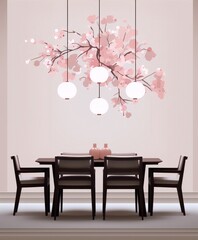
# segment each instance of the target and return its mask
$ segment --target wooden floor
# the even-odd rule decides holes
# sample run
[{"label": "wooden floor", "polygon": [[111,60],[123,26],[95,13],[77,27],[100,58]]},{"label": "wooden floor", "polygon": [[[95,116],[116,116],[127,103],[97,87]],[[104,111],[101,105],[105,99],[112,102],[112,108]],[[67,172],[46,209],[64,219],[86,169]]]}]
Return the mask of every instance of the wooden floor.
[{"label": "wooden floor", "polygon": [[36,239],[75,240],[79,239],[84,240],[106,240],[104,239],[113,240],[131,240],[135,239],[140,240],[158,240],[156,239],[165,240],[179,239],[198,240],[198,204],[192,203],[186,204],[186,209],[187,215],[183,216],[177,203],[165,204],[158,203],[154,205],[154,216],[148,216],[142,221],[140,217],[134,212],[134,204],[120,203],[111,203],[107,204],[107,213],[105,222],[102,219],[101,208],[102,208],[101,204],[97,204],[97,215],[95,220],[91,220],[91,205],[86,203],[76,204],[64,204],[64,212],[55,221],[49,216],[44,216],[44,208],[43,204],[33,203],[21,203],[18,212],[16,216],[12,216],[13,204],[6,204],[0,203],[0,239],[11,240],[26,239],[34,240]]}]

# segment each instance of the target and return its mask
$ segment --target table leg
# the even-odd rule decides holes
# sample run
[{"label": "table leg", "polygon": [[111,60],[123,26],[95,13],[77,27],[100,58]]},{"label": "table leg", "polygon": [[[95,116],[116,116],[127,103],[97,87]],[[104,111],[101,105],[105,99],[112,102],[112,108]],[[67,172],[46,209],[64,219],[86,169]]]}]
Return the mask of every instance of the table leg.
[{"label": "table leg", "polygon": [[[143,176],[143,211],[145,218],[147,216],[146,209],[145,199],[144,192],[144,185],[145,171],[146,166],[143,162],[142,166]],[[139,214],[140,216],[140,212],[139,210]]]}]

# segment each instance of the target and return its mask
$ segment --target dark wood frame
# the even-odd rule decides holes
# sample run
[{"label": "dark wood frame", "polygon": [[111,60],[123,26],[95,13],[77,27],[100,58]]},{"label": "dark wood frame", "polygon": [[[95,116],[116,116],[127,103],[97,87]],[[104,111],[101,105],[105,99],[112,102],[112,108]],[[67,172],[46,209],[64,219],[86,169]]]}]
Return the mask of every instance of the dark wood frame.
[{"label": "dark wood frame", "polygon": [[[162,160],[158,158],[147,158],[143,157],[142,162],[143,181],[144,183],[145,174],[145,170],[147,165],[157,165],[162,162]],[[38,163],[42,165],[51,165],[52,167],[53,176],[55,176],[55,158],[49,157],[47,158],[39,158],[35,161]],[[104,167],[104,159],[94,159],[94,167]],[[147,216],[146,212],[145,199],[144,200],[144,205],[143,209],[144,213],[144,216]],[[52,215],[53,217],[53,212],[54,210],[52,207]]]},{"label": "dark wood frame", "polygon": [[[40,168],[26,167],[21,168],[19,163],[19,159],[17,155],[15,156],[11,156],[11,158],[13,161],[15,174],[17,187],[13,215],[15,215],[18,210],[18,207],[20,199],[22,188],[37,187],[44,187],[44,192],[45,210],[45,215],[47,216],[50,211],[50,183],[49,176],[50,178],[49,168]],[[19,176],[22,173],[44,173],[44,183],[30,183],[32,182],[22,183]]]},{"label": "dark wood frame", "polygon": [[[139,207],[139,214],[142,218],[142,220],[143,220],[145,208],[145,201],[143,188],[143,184],[142,157],[134,156],[105,156],[104,162],[103,179],[103,220],[105,220],[106,213],[106,209],[107,189],[135,189],[135,195],[136,193],[138,197]],[[123,166],[122,162],[123,162],[125,161],[128,167],[127,168]],[[109,180],[115,183],[112,185],[108,185]],[[116,168],[114,166],[118,164],[120,166]],[[112,166],[108,166],[110,161]],[[119,181],[119,184],[114,184]]]},{"label": "dark wood frame", "polygon": [[[149,192],[148,197],[149,195],[148,211],[149,211],[151,216],[153,215],[153,211],[154,193],[154,187],[177,188],[177,191],[180,204],[181,210],[184,216],[186,214],[185,211],[184,203],[182,190],[182,186],[184,170],[186,161],[188,157],[186,156],[180,156],[180,159],[179,164],[177,168],[158,168],[160,167],[154,168],[149,168],[149,187],[148,185]],[[164,180],[163,182],[159,183],[155,183],[154,178],[154,174],[156,173],[169,173],[169,174],[173,173],[177,173],[179,176],[179,180],[175,183],[171,183],[168,181]]]},{"label": "dark wood frame", "polygon": [[[95,189],[95,176],[94,163],[93,156],[58,156],[56,157],[55,158],[55,176],[54,174],[55,180],[55,186],[53,204],[53,211],[52,216],[54,216],[54,220],[56,220],[56,217],[59,216],[59,208],[61,196],[63,193],[63,189],[90,189],[91,191],[92,207],[92,219],[96,218],[95,217],[96,211]],[[87,180],[89,177],[90,185],[87,186],[77,185],[76,184],[71,186],[66,184],[66,181],[64,185],[58,183],[60,182],[60,181],[66,177],[67,176],[70,180],[70,178],[81,181]],[[76,162],[75,167],[67,169],[69,168],[66,167],[60,168],[59,163],[59,162],[63,162],[65,161]],[[87,162],[89,166],[88,165],[85,169],[81,167],[83,165],[83,161]]]}]

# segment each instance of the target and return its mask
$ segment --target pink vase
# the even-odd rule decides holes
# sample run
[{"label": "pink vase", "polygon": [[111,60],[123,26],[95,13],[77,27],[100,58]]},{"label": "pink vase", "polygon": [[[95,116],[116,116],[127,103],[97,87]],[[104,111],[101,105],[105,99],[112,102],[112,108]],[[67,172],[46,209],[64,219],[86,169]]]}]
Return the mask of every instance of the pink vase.
[{"label": "pink vase", "polygon": [[107,155],[111,155],[111,151],[108,146],[108,144],[104,144],[104,148],[100,150],[100,159],[105,159],[103,158]]},{"label": "pink vase", "polygon": [[100,150],[97,148],[97,144],[95,143],[94,143],[92,148],[89,150],[89,154],[93,156],[95,160],[96,159],[99,159]]}]

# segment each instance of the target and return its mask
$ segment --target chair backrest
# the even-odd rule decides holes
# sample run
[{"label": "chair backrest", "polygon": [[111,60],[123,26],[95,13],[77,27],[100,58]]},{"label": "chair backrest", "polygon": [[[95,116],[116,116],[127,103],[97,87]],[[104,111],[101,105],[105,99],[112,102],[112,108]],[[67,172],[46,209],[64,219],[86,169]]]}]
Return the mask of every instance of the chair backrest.
[{"label": "chair backrest", "polygon": [[88,153],[79,153],[65,152],[61,152],[61,155],[67,155],[80,156],[86,156],[90,154]]},{"label": "chair backrest", "polygon": [[11,158],[13,161],[15,175],[17,183],[21,182],[20,181],[19,174],[20,176],[20,169],[21,169],[19,160],[18,155],[14,156],[11,156]]},{"label": "chair backrest", "polygon": [[92,156],[90,155],[80,155],[76,156],[70,155],[66,155],[68,156],[56,156],[55,159],[55,182],[57,182],[59,178],[59,176],[63,174],[66,175],[66,174],[71,175],[77,175],[77,174],[81,175],[85,174],[84,175],[90,174],[90,175],[94,174],[94,160]]},{"label": "chair backrest", "polygon": [[186,156],[180,156],[178,167],[179,175],[180,173],[179,182],[182,183],[184,171],[186,161],[188,157]]},{"label": "chair backrest", "polygon": [[108,155],[110,156],[105,156],[104,161],[104,173],[106,176],[111,175],[134,175],[139,176],[140,180],[143,180],[142,158],[143,157],[137,156],[114,156]]},{"label": "chair backrest", "polygon": [[137,153],[112,153],[111,156],[137,156]]}]

